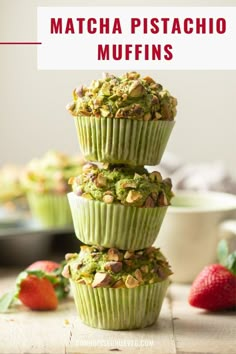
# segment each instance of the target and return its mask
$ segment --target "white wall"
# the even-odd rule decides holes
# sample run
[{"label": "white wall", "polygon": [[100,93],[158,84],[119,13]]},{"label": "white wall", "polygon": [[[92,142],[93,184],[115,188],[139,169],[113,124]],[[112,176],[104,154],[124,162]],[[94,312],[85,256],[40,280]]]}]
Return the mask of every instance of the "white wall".
[{"label": "white wall", "polygon": [[[79,151],[73,119],[65,109],[65,105],[70,101],[73,88],[82,83],[89,83],[92,79],[101,77],[102,71],[37,71],[37,48],[22,46],[0,46],[0,165],[5,162],[26,162],[34,156],[39,156],[51,147],[67,152],[74,152]],[[236,71],[169,71],[151,72],[147,70],[141,74],[148,74],[158,80],[178,98],[178,114],[176,118],[176,124],[167,150],[176,154],[188,162],[223,160],[226,167],[236,175],[235,147],[236,133]],[[36,12],[37,6],[102,5],[112,5],[109,0],[104,1],[20,0],[0,0],[0,41],[37,40],[37,25]],[[176,6],[236,6],[235,0],[215,1],[194,0],[178,1],[171,0],[156,1],[146,0],[145,5]],[[121,6],[130,5],[142,6],[144,1],[116,0],[112,4]]]}]

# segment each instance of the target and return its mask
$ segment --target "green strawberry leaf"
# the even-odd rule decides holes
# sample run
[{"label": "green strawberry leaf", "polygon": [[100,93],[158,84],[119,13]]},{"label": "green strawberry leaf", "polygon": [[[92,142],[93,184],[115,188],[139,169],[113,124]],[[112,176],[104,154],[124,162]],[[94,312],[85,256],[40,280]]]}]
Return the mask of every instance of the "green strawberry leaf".
[{"label": "green strawberry leaf", "polygon": [[227,262],[228,252],[228,246],[226,240],[221,240],[218,245],[217,250],[217,256],[220,263],[221,264],[224,266],[226,266]]},{"label": "green strawberry leaf", "polygon": [[15,286],[13,290],[9,292],[4,294],[0,299],[0,313],[2,312],[6,312],[8,309],[18,297],[20,290],[20,286],[22,281],[27,277],[27,273],[25,272],[21,272],[18,276],[16,280]]},{"label": "green strawberry leaf", "polygon": [[233,253],[228,256],[227,261],[226,267],[235,275],[236,275],[236,251],[233,252]]},{"label": "green strawberry leaf", "polygon": [[231,272],[235,275],[236,275],[236,251],[232,252],[234,253],[229,254],[228,245],[226,240],[221,240],[218,245],[217,250],[217,254],[220,264],[222,264],[224,266]]},{"label": "green strawberry leaf", "polygon": [[62,261],[60,267],[56,269],[54,273],[57,277],[58,282],[55,286],[55,291],[58,298],[60,300],[64,298],[68,295],[70,290],[69,285],[69,280],[66,278],[62,276],[62,273],[64,266],[67,263],[64,261]]},{"label": "green strawberry leaf", "polygon": [[16,298],[15,293],[16,293],[15,290],[4,294],[0,299],[0,313],[3,313],[7,311],[8,309],[12,304]]}]

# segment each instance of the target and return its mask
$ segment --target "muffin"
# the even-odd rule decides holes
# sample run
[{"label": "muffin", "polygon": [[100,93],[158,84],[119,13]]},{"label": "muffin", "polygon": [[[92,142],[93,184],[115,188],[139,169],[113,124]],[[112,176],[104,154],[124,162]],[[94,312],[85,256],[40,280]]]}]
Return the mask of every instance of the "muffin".
[{"label": "muffin", "polygon": [[141,78],[139,74],[135,72],[131,72],[119,77],[112,75],[107,75],[102,79],[92,81],[89,87],[81,86],[73,91],[73,101],[67,105],[67,110],[74,116],[79,143],[83,154],[86,160],[93,161],[107,162],[118,164],[143,165],[154,165],[159,164],[175,122],[176,109],[177,101],[168,91],[163,89],[162,85],[156,82],[149,76]]},{"label": "muffin", "polygon": [[81,246],[81,250],[79,254],[66,254],[67,263],[62,274],[70,280],[71,285],[74,298],[79,317],[83,322],[92,327],[114,330],[120,330],[142,328],[153,324],[157,320],[169,282],[168,276],[172,274],[168,263],[160,250],[152,247],[134,252],[128,251],[122,251],[115,248],[105,249],[99,246]]},{"label": "muffin", "polygon": [[67,197],[67,194],[71,189],[68,184],[68,180],[71,176],[75,176],[81,172],[84,161],[81,157],[71,157],[55,151],[49,151],[41,159],[33,159],[27,166],[21,180],[22,184],[26,191],[27,197],[32,215],[45,227],[58,227],[72,225],[72,219]]},{"label": "muffin", "polygon": [[116,247],[120,249],[130,249],[135,250],[144,248],[152,245],[157,236],[168,206],[173,195],[172,190],[171,179],[163,179],[159,172],[148,173],[144,167],[131,167],[127,165],[115,165],[105,164],[100,167],[92,162],[83,166],[83,173],[76,177],[69,180],[72,185],[73,192],[69,193],[68,195],[76,236],[84,243],[92,245],[99,245],[105,247]]},{"label": "muffin", "polygon": [[22,172],[22,167],[11,164],[6,164],[1,167],[0,172],[0,203],[5,203],[10,201],[14,201],[19,198],[24,197],[24,191],[21,185],[20,180],[20,176]]}]

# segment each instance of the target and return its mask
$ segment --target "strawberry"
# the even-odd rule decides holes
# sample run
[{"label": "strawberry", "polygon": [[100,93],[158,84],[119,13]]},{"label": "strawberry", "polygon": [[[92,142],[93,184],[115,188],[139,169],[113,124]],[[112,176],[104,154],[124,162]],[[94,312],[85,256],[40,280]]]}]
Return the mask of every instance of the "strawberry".
[{"label": "strawberry", "polygon": [[190,305],[210,311],[216,311],[236,308],[236,251],[228,256],[228,249],[226,241],[222,240],[218,247],[218,256],[222,264],[213,264],[205,267],[196,278],[193,283],[190,292],[188,300]]},{"label": "strawberry", "polygon": [[27,275],[27,277],[21,282],[18,297],[23,304],[33,310],[53,310],[57,308],[58,304],[58,300],[53,286],[51,282],[46,278],[40,278],[35,275]]},{"label": "strawberry", "polygon": [[37,261],[33,263],[29,266],[26,268],[29,270],[41,270],[45,272],[50,273],[54,271],[58,268],[60,267],[60,265],[59,263],[47,260],[42,260],[44,261]]},{"label": "strawberry", "polygon": [[0,312],[5,312],[11,305],[15,299],[19,299],[23,304],[33,310],[52,310],[56,309],[58,305],[58,301],[65,297],[69,293],[68,280],[64,278],[61,274],[64,264],[60,264],[52,261],[44,260],[42,261],[38,261],[32,264],[24,271],[19,274],[16,280],[15,289],[11,292],[3,295],[0,299]]}]

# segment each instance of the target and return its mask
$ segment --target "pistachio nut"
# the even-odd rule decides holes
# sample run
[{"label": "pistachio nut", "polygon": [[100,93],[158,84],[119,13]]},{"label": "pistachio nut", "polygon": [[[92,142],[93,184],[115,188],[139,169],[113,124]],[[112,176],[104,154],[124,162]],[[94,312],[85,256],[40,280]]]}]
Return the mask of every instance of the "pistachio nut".
[{"label": "pistachio nut", "polygon": [[128,193],[128,194],[126,198],[126,202],[131,204],[141,199],[142,199],[143,196],[142,195],[139,191],[131,190]]},{"label": "pistachio nut", "polygon": [[134,288],[138,286],[139,286],[139,281],[133,277],[133,276],[129,274],[126,279],[125,284],[127,288]]},{"label": "pistachio nut", "polygon": [[93,288],[104,287],[109,285],[112,279],[110,275],[107,273],[97,272],[94,277],[94,279],[91,285]]}]

